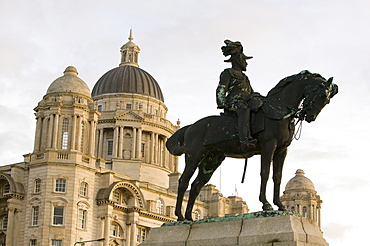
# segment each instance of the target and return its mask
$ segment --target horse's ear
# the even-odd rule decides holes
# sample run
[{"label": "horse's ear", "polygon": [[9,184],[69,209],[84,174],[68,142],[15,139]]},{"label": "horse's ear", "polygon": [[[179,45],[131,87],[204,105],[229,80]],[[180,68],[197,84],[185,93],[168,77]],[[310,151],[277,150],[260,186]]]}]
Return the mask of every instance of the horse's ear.
[{"label": "horse's ear", "polygon": [[328,85],[332,84],[333,78],[334,77],[330,77],[327,81],[326,84]]}]

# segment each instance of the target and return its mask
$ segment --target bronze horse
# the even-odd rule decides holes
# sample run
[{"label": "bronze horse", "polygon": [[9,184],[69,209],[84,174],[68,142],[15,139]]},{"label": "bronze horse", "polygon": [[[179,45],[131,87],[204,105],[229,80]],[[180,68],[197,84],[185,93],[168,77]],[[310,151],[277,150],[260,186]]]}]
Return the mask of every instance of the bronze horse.
[{"label": "bronze horse", "polygon": [[[298,74],[290,76],[280,81],[266,96],[261,98],[264,102],[263,106],[255,110],[252,115],[252,133],[254,138],[258,140],[256,147],[243,152],[239,144],[236,116],[231,115],[211,116],[203,118],[191,125],[181,128],[168,139],[166,146],[171,154],[179,156],[185,153],[185,169],[179,181],[177,201],[175,213],[179,221],[185,220],[192,220],[192,210],[196,199],[201,189],[210,179],[214,172],[226,157],[241,158],[248,158],[257,154],[261,155],[261,182],[259,200],[263,203],[262,210],[274,210],[266,198],[266,187],[270,171],[271,162],[273,162],[273,176],[274,186],[273,203],[281,210],[285,210],[280,200],[280,187],[282,175],[282,170],[288,147],[292,140],[295,128],[295,118],[309,122],[314,121],[322,109],[338,91],[338,86],[332,82],[333,78],[327,80],[320,75],[311,73],[305,70]],[[197,168],[199,169],[197,177],[192,184],[184,217],[181,210],[184,195],[190,180]]]}]

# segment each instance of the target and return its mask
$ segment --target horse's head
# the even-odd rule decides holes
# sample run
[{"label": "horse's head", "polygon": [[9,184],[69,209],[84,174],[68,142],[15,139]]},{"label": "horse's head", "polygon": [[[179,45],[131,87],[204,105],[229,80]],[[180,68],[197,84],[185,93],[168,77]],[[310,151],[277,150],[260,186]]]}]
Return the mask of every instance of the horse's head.
[{"label": "horse's head", "polygon": [[306,86],[305,92],[302,111],[300,114],[300,118],[301,120],[305,119],[308,123],[314,121],[325,105],[329,103],[331,98],[338,93],[338,86],[332,82],[334,77],[332,77],[326,81]]}]

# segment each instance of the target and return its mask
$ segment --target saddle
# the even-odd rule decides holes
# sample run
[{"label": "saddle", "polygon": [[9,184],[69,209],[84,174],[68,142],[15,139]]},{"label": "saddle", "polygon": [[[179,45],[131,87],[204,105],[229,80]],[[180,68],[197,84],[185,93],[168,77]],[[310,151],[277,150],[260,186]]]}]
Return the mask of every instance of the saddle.
[{"label": "saddle", "polygon": [[[276,105],[268,101],[262,96],[255,97],[251,97],[248,101],[248,105],[251,110],[251,134],[254,135],[264,130],[265,128],[265,119],[267,118],[275,120],[281,120],[291,111],[282,106]],[[208,145],[235,139],[238,140],[239,138],[238,124],[238,120],[236,112],[232,111],[225,111],[225,113],[221,113],[220,116],[214,118],[207,126],[206,135],[204,139],[204,145]]]}]

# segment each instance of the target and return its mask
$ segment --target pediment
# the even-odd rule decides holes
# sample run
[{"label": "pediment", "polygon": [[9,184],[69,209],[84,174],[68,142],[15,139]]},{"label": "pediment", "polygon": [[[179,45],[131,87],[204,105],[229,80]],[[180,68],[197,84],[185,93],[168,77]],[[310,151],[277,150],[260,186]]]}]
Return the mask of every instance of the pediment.
[{"label": "pediment", "polygon": [[130,110],[128,111],[127,111],[115,117],[115,119],[120,120],[126,120],[133,121],[131,120],[137,121],[141,121],[145,119],[141,116],[137,114]]}]

